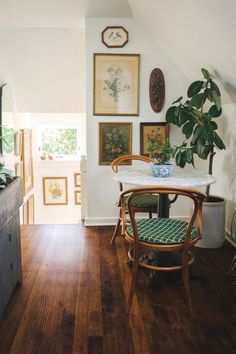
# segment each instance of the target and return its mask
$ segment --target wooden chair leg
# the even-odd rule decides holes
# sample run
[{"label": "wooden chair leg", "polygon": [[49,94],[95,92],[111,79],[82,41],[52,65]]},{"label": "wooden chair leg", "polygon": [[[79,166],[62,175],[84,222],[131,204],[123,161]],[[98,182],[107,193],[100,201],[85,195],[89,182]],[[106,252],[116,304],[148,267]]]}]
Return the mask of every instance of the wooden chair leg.
[{"label": "wooden chair leg", "polygon": [[135,256],[134,254],[134,259],[132,273],[132,277],[131,282],[128,299],[126,309],[126,313],[128,314],[130,310],[131,307],[134,294],[135,286],[137,280],[139,268],[139,263],[138,252],[136,252]]},{"label": "wooden chair leg", "polygon": [[188,266],[187,264],[183,266],[182,273],[183,282],[185,291],[185,295],[186,301],[189,317],[191,317],[192,311],[191,293],[190,292],[189,275],[189,271]]},{"label": "wooden chair leg", "polygon": [[111,244],[114,244],[116,236],[118,235],[121,222],[121,209],[119,213],[119,219],[118,217],[117,223],[114,230],[111,241]]}]

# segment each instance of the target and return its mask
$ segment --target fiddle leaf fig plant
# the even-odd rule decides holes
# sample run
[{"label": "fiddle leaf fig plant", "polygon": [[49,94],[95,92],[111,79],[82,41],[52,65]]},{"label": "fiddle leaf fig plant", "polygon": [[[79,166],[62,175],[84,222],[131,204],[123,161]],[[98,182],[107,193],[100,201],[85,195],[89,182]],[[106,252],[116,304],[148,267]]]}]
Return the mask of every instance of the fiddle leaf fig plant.
[{"label": "fiddle leaf fig plant", "polygon": [[[181,145],[176,147],[175,148],[174,156],[176,161],[176,164],[182,168],[188,163],[191,163],[194,167],[194,157],[195,153],[200,159],[209,159],[208,173],[212,175],[213,158],[216,152],[216,149],[220,150],[225,149],[225,144],[217,133],[218,125],[218,120],[222,113],[221,102],[221,96],[220,89],[214,81],[213,75],[207,70],[202,68],[201,70],[203,77],[202,79],[191,83],[187,91],[187,98],[180,97],[172,103],[172,106],[167,110],[165,118],[167,122],[175,125],[181,129],[185,139]],[[207,194],[209,194],[209,188],[207,188]]]}]

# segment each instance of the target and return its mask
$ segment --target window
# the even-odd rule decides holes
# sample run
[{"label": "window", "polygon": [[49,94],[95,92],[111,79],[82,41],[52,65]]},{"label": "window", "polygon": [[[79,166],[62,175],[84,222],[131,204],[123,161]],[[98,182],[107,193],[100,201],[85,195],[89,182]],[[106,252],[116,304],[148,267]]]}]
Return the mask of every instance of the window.
[{"label": "window", "polygon": [[3,137],[2,143],[2,147],[3,155],[13,155],[14,153],[14,130],[12,127],[8,126],[3,126],[2,129],[2,139]]},{"label": "window", "polygon": [[79,142],[79,129],[76,127],[58,127],[48,126],[39,128],[38,141],[38,147],[39,155],[42,157],[46,156],[50,156],[50,158],[57,159],[63,158],[65,159],[78,158],[79,156],[80,145]]}]

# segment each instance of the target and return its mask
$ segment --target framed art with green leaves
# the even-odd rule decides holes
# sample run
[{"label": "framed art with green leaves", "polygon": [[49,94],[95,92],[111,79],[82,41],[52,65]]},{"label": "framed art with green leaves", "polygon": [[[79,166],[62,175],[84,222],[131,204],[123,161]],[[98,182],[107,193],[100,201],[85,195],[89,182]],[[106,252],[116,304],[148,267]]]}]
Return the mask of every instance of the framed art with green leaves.
[{"label": "framed art with green leaves", "polygon": [[127,154],[132,154],[132,123],[111,123],[103,122],[99,124],[99,165],[109,165],[116,158],[122,155]]},{"label": "framed art with green leaves", "polygon": [[94,53],[94,91],[93,114],[96,115],[106,115],[123,116],[121,115],[135,116],[139,115],[139,78],[140,56],[139,54],[100,54]]},{"label": "framed art with green leaves", "polygon": [[143,123],[140,123],[140,154],[142,155],[149,156],[149,152],[147,148],[149,143],[152,142],[160,142],[161,144],[166,142],[166,141],[169,136],[169,125],[165,122],[155,123],[157,122],[147,122]]}]

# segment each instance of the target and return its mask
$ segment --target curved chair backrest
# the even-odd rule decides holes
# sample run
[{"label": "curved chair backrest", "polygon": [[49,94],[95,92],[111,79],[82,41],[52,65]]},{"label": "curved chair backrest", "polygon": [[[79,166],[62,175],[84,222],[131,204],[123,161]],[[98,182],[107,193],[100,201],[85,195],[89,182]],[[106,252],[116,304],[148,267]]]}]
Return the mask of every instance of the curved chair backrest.
[{"label": "curved chair backrest", "polygon": [[[120,194],[120,199],[122,211],[122,220],[125,225],[126,223],[126,213],[124,212],[125,208],[125,203],[127,203],[129,213],[134,232],[134,235],[137,239],[138,235],[137,226],[135,218],[135,214],[133,210],[133,205],[132,201],[135,196],[145,194],[153,194],[157,195],[164,194],[174,194],[178,196],[184,196],[191,199],[193,201],[194,205],[191,216],[190,216],[186,233],[186,241],[188,244],[189,240],[190,234],[196,218],[197,216],[198,237],[201,238],[202,236],[202,204],[204,199],[206,195],[199,191],[191,188],[183,187],[174,187],[162,185],[157,186],[148,186],[136,187],[128,189],[124,191]],[[128,202],[125,202],[125,196],[128,196]]]},{"label": "curved chair backrest", "polygon": [[118,157],[111,162],[111,167],[113,172],[116,173],[118,172],[119,165],[121,165],[125,162],[131,161],[133,160],[137,160],[149,163],[152,162],[153,162],[153,160],[152,158],[141,155],[129,154],[125,155],[123,155]]}]

